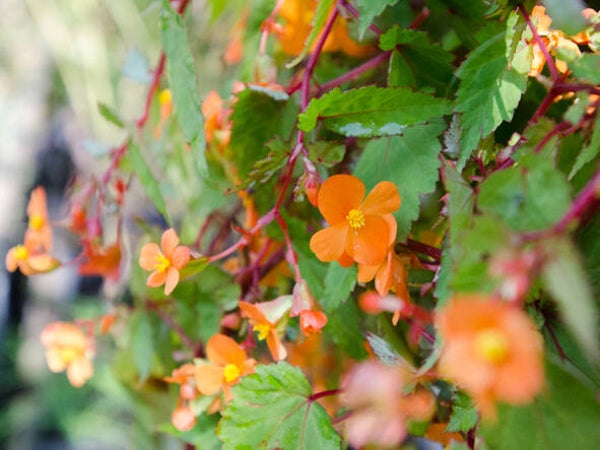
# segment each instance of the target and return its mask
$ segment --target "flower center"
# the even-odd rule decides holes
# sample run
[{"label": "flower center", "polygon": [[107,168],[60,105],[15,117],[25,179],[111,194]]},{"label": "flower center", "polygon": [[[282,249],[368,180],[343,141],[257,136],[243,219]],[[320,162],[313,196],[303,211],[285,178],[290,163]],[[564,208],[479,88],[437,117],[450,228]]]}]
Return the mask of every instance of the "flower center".
[{"label": "flower center", "polygon": [[478,333],[475,339],[475,349],[477,354],[485,361],[495,364],[500,364],[506,360],[508,356],[508,342],[506,336],[498,330],[489,329]]},{"label": "flower center", "polygon": [[81,356],[80,351],[72,347],[64,347],[60,349],[60,358],[65,364],[69,364],[73,361]]},{"label": "flower center", "polygon": [[351,228],[355,229],[359,229],[365,225],[365,220],[364,215],[362,211],[358,209],[351,209],[347,214],[346,218]]},{"label": "flower center", "polygon": [[238,367],[234,364],[229,363],[231,364],[227,364],[224,368],[224,378],[227,383],[230,383],[236,380],[240,377],[241,373]]},{"label": "flower center", "polygon": [[34,214],[29,218],[29,222],[28,224],[30,229],[37,231],[40,231],[44,225],[44,217],[38,214]]},{"label": "flower center", "polygon": [[15,259],[20,260],[25,260],[28,258],[29,254],[28,250],[22,245],[17,245],[15,248],[14,255]]},{"label": "flower center", "polygon": [[256,324],[258,325],[254,325],[254,330],[258,332],[258,340],[262,340],[266,339],[271,327],[267,324]]},{"label": "flower center", "polygon": [[155,257],[154,268],[156,270],[160,272],[162,272],[166,270],[170,267],[171,263],[169,259],[163,255],[161,254],[160,254]]}]

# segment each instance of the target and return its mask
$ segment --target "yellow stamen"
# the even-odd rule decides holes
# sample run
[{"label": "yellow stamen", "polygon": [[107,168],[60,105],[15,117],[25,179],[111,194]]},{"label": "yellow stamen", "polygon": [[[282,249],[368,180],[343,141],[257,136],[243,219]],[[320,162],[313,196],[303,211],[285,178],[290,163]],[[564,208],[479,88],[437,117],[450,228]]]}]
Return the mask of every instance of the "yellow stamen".
[{"label": "yellow stamen", "polygon": [[64,347],[60,349],[60,358],[65,364],[69,364],[76,359],[82,356],[80,352],[74,348],[72,347]]},{"label": "yellow stamen", "polygon": [[171,266],[171,262],[168,258],[161,254],[160,254],[155,257],[154,269],[160,272],[162,272],[166,270]]},{"label": "yellow stamen", "polygon": [[508,342],[506,336],[498,330],[489,329],[478,333],[475,339],[475,349],[478,355],[479,356],[486,361],[495,364],[500,364],[506,360],[509,353]]},{"label": "yellow stamen", "polygon": [[365,225],[365,220],[364,215],[362,211],[358,209],[352,209],[347,214],[346,218],[351,228],[355,229],[359,229]]},{"label": "yellow stamen", "polygon": [[224,368],[224,378],[227,383],[231,383],[239,378],[241,373],[238,367],[234,364],[229,363],[231,364],[227,364]]},{"label": "yellow stamen", "polygon": [[256,324],[258,325],[254,325],[254,330],[258,332],[258,340],[262,340],[266,339],[271,327],[267,324]]},{"label": "yellow stamen", "polygon": [[37,214],[33,214],[29,219],[29,223],[28,224],[29,228],[36,231],[40,231],[44,225],[45,222],[43,216]]},{"label": "yellow stamen", "polygon": [[17,245],[14,251],[14,255],[15,259],[20,260],[25,260],[28,258],[29,254],[28,250],[22,245]]}]

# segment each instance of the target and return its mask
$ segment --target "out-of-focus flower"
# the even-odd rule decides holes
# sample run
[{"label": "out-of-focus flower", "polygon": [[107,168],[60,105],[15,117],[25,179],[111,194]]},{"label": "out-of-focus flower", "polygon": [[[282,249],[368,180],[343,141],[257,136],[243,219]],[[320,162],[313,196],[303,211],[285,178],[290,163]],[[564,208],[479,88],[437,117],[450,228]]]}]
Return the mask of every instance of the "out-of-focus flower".
[{"label": "out-of-focus flower", "polygon": [[495,402],[500,401],[512,404],[525,404],[531,401],[541,390],[544,384],[543,349],[541,337],[530,318],[520,309],[510,304],[476,294],[456,296],[437,316],[437,325],[444,342],[439,362],[439,372],[457,384],[471,395],[480,409],[483,417],[493,419],[495,415]]},{"label": "out-of-focus flower", "polygon": [[79,274],[86,276],[94,275],[104,277],[111,280],[115,280],[119,278],[121,258],[121,253],[120,246],[118,242],[104,248],[96,242],[91,242],[86,239],[82,239],[83,251],[87,261],[83,263],[79,266]]},{"label": "out-of-focus flower", "polygon": [[[312,30],[313,17],[318,3],[316,0],[284,0],[276,15],[285,21],[283,29],[277,28],[275,34],[279,40],[282,49],[285,53],[295,56],[300,54],[304,47],[305,42]],[[323,47],[323,52],[343,52],[350,56],[357,57],[362,57],[367,55],[372,52],[373,47],[369,45],[359,45],[349,36],[347,23],[344,18],[338,17]],[[316,45],[316,40],[312,45],[311,52]],[[337,7],[333,4],[332,8]]]},{"label": "out-of-focus flower", "polygon": [[190,251],[188,247],[178,245],[179,239],[176,233],[173,229],[168,229],[162,235],[160,248],[156,243],[148,243],[143,246],[140,253],[139,264],[144,270],[153,271],[147,279],[147,286],[152,287],[158,287],[165,284],[164,295],[169,295],[179,282],[179,272],[188,262],[190,258]]},{"label": "out-of-focus flower", "polygon": [[206,97],[202,104],[202,112],[205,120],[204,125],[206,137],[206,141],[208,145],[215,145],[217,149],[221,152],[229,145],[232,124],[229,118],[232,112],[230,108],[226,108],[223,100],[216,91],[210,91]]},{"label": "out-of-focus flower", "polygon": [[290,312],[290,317],[300,316],[300,329],[306,337],[319,332],[327,324],[328,320],[327,315],[317,309],[317,305],[309,291],[305,280],[301,280],[294,285],[293,294],[293,300]]},{"label": "out-of-focus flower", "polygon": [[282,329],[284,325],[283,321],[286,317],[292,306],[292,296],[286,295],[277,298],[271,301],[254,304],[242,301],[238,302],[243,317],[249,318],[249,322],[253,327],[254,331],[258,332],[258,340],[266,340],[267,345],[273,358],[278,361],[286,358],[287,352],[281,341],[281,335],[285,331]]},{"label": "out-of-focus flower", "polygon": [[66,370],[68,381],[75,387],[81,387],[93,374],[93,368],[92,361],[94,354],[94,345],[92,340],[84,334],[82,330],[77,326],[71,323],[63,322],[55,322],[46,326],[41,334],[41,342],[46,348],[46,358],[49,369],[53,372],[61,372]]},{"label": "out-of-focus flower", "polygon": [[231,386],[238,383],[241,377],[254,371],[255,360],[247,357],[246,353],[237,342],[227,336],[218,334],[211,337],[207,342],[206,349],[207,363],[196,366],[194,375],[197,389],[202,395],[213,395],[223,391],[226,403],[230,400],[232,396],[230,389]]},{"label": "out-of-focus flower", "polygon": [[408,368],[400,365],[392,366],[384,365],[377,361],[366,361],[355,366],[345,377],[342,384],[343,392],[341,396],[341,403],[351,410],[352,414],[345,420],[344,433],[351,444],[358,448],[368,444],[384,447],[390,447],[398,445],[407,435],[407,422],[413,420],[421,421],[429,419],[434,411],[435,400],[432,394],[425,390],[418,390],[414,392],[406,392],[407,386],[412,380]]},{"label": "out-of-focus flower", "polygon": [[164,127],[167,121],[171,116],[173,112],[173,108],[172,93],[170,89],[163,89],[158,96],[158,100],[160,108],[160,118],[158,123],[155,129],[154,134],[155,139],[160,139]]},{"label": "out-of-focus flower", "polygon": [[192,409],[186,404],[179,404],[173,412],[171,418],[172,423],[177,430],[182,431],[189,431],[196,425],[197,419]]},{"label": "out-of-focus flower", "polygon": [[28,243],[28,247],[33,248],[41,247],[45,252],[50,252],[52,245],[52,229],[48,218],[46,193],[43,187],[39,186],[32,191],[27,208],[28,222],[28,226],[24,240]]},{"label": "out-of-focus flower", "polygon": [[28,276],[48,272],[53,270],[60,266],[60,262],[39,248],[35,248],[29,245],[27,239],[25,244],[12,247],[7,253],[5,260],[6,267],[9,272],[13,272],[19,269],[23,274]]},{"label": "out-of-focus flower", "polygon": [[318,199],[318,209],[330,226],[317,232],[310,240],[310,248],[321,261],[327,262],[344,260],[348,257],[361,264],[370,265],[379,265],[385,260],[390,244],[391,228],[395,226],[395,220],[391,214],[400,207],[401,201],[397,188],[393,183],[387,181],[379,182],[365,198],[366,189],[361,180],[351,175],[334,175],[325,181],[319,190]]},{"label": "out-of-focus flower", "polygon": [[180,385],[179,400],[176,409],[173,411],[171,419],[174,426],[181,431],[186,431],[192,428],[196,422],[196,417],[189,405],[189,401],[197,397],[200,393],[196,387],[195,376],[196,368],[194,364],[189,363],[181,366],[173,370],[172,375],[163,379],[170,383],[176,383]]}]

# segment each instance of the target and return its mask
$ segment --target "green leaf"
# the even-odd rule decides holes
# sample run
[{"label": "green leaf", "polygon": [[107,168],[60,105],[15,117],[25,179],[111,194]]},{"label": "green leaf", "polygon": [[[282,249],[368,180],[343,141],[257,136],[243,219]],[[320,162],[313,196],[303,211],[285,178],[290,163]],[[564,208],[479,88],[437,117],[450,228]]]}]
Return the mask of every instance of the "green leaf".
[{"label": "green leaf", "polygon": [[394,365],[405,362],[404,360],[396,350],[392,346],[392,345],[382,338],[376,335],[371,333],[367,333],[366,338],[370,346],[375,354],[384,364],[390,365]]},{"label": "green leaf", "polygon": [[343,135],[348,136],[363,137],[384,136],[402,134],[411,125],[427,121],[451,113],[450,103],[444,99],[436,98],[431,95],[412,91],[405,88],[381,88],[372,86],[342,92],[339,88],[334,89],[321,97],[312,100],[304,113],[300,114],[298,127],[302,130],[308,132],[315,128],[319,119],[322,121],[323,126]]},{"label": "green leaf", "polygon": [[248,88],[238,94],[231,118],[233,124],[230,144],[237,167],[239,177],[244,180],[252,169],[256,161],[265,159],[269,153],[266,143],[274,138],[277,134],[281,134],[282,121],[281,116],[287,100],[288,96],[277,96],[274,91],[253,89]]},{"label": "green leaf", "polygon": [[268,182],[275,176],[279,174],[281,169],[285,164],[289,156],[290,151],[289,144],[279,138],[275,138],[265,144],[268,151],[267,155],[262,159],[255,162],[252,169],[248,175],[246,180],[235,186],[235,190],[245,189],[254,183],[264,184]]},{"label": "green leaf", "polygon": [[186,30],[181,16],[171,6],[169,0],[162,0],[161,28],[162,32],[162,41],[167,60],[167,72],[172,93],[174,108],[185,138],[196,153],[196,162],[199,173],[203,176],[208,175],[208,168],[206,158],[204,154],[205,141],[204,132],[204,120],[201,111],[194,65],[194,60],[188,43]]},{"label": "green leaf", "polygon": [[466,433],[470,430],[475,427],[479,418],[478,414],[478,410],[472,403],[472,402],[468,396],[459,392],[456,395],[453,402],[452,411],[449,422],[446,428],[446,432],[462,432]]},{"label": "green leaf", "polygon": [[[451,248],[459,245],[461,235],[471,228],[475,201],[473,190],[470,185],[466,182],[453,165],[444,159],[443,175],[443,179],[446,190],[449,195],[447,202],[448,208],[448,219],[450,224],[449,233],[449,240]],[[454,257],[460,259],[460,253],[455,251]]]},{"label": "green leaf", "polygon": [[223,449],[249,450],[258,449],[316,449],[323,450],[340,448],[340,438],[332,426],[329,416],[317,402],[310,400],[311,390],[310,384],[300,369],[283,362],[276,364],[257,366],[254,374],[243,377],[239,384],[232,388],[233,399],[223,411],[223,417],[217,430],[217,434],[224,444]]},{"label": "green leaf", "polygon": [[146,161],[142,155],[138,146],[130,141],[127,153],[127,158],[130,162],[131,168],[138,177],[145,192],[153,203],[156,208],[163,216],[168,223],[171,223],[167,210],[166,203],[161,192],[158,180],[154,176]]},{"label": "green leaf", "polygon": [[500,34],[486,41],[470,54],[458,70],[457,75],[461,79],[461,84],[457,94],[456,111],[462,113],[461,125],[463,129],[461,150],[458,165],[459,172],[463,168],[470,154],[477,146],[480,140],[496,129],[502,122],[511,120],[514,112],[526,87],[528,75],[519,73],[513,68],[508,69],[508,64],[504,34]]},{"label": "green leaf", "polygon": [[593,294],[580,257],[574,245],[566,238],[557,238],[545,241],[545,248],[547,252],[547,258],[542,270],[542,277],[545,285],[558,304],[562,316],[567,326],[575,338],[589,357],[598,362],[600,357],[599,340],[599,331],[598,311],[596,307]]},{"label": "green leaf", "polygon": [[318,2],[312,21],[312,28],[310,33],[306,39],[304,46],[300,54],[292,61],[286,65],[286,68],[291,69],[292,68],[302,61],[309,51],[318,35],[319,35],[329,15],[329,12],[332,10],[333,0],[323,0]]},{"label": "green leaf", "polygon": [[343,160],[346,150],[346,146],[337,142],[321,141],[317,141],[306,144],[310,160],[316,163],[318,163],[326,167],[331,167]]},{"label": "green leaf", "polygon": [[438,157],[441,147],[438,137],[445,128],[445,123],[436,120],[424,125],[417,125],[406,129],[403,135],[380,139],[374,139],[368,142],[357,164],[354,175],[362,179],[370,190],[377,182],[386,180],[395,183],[401,196],[402,204],[399,210],[394,214],[398,223],[398,238],[404,241],[410,230],[412,221],[418,218],[419,214],[420,197],[424,194],[431,192],[435,189],[439,174],[440,161]]},{"label": "green leaf", "polygon": [[106,120],[120,128],[124,128],[124,123],[118,116],[110,107],[105,104],[100,102],[98,104],[98,108],[100,113]]},{"label": "green leaf", "polygon": [[218,420],[218,415],[216,414],[210,415],[202,414],[198,416],[197,422],[191,430],[185,431],[179,431],[170,423],[162,424],[158,429],[162,432],[173,436],[204,450],[218,450],[222,448],[222,445],[215,435],[215,430]]},{"label": "green leaf", "polygon": [[544,229],[551,226],[559,220],[567,210],[570,204],[570,198],[569,187],[563,174],[556,170],[552,161],[548,160],[544,155],[525,155],[521,160],[521,165],[504,170],[495,172],[482,183],[477,205],[481,211],[493,213],[503,218],[510,227],[517,231],[531,231]]},{"label": "green leaf", "polygon": [[323,332],[337,345],[347,352],[353,358],[357,360],[363,359],[368,356],[366,351],[363,346],[365,340],[361,331],[361,314],[354,301],[348,301],[341,304],[335,312],[328,315],[328,322]]},{"label": "green leaf", "polygon": [[357,8],[360,14],[358,19],[359,23],[359,37],[362,39],[367,29],[375,17],[380,15],[387,7],[395,5],[400,0],[357,0]]},{"label": "green leaf", "polygon": [[595,449],[600,448],[600,406],[595,393],[590,390],[571,374],[554,362],[549,362],[546,366],[547,377],[545,390],[531,404],[523,406],[513,406],[503,405],[499,408],[497,422],[482,423],[481,432],[489,450],[534,450]]},{"label": "green leaf", "polygon": [[600,84],[600,54],[594,54],[586,53],[571,63],[569,66],[575,76],[591,83],[596,84]]},{"label": "green leaf", "polygon": [[390,56],[388,72],[388,86],[392,88],[401,87],[410,87],[415,85],[416,81],[414,77],[410,66],[406,60],[400,52],[395,49]]},{"label": "green leaf", "polygon": [[180,279],[183,280],[187,278],[197,274],[203,271],[208,265],[208,259],[204,257],[199,258],[191,259],[186,265],[180,272]]},{"label": "green leaf", "polygon": [[146,380],[150,374],[153,359],[154,347],[151,324],[149,316],[143,312],[138,311],[133,313],[130,319],[130,344],[134,363],[137,370],[140,381]]},{"label": "green leaf", "polygon": [[321,299],[320,303],[326,313],[332,313],[338,308],[341,303],[345,302],[356,285],[357,269],[356,265],[346,268],[341,266],[334,260],[329,266],[325,280],[325,291]]},{"label": "green leaf", "polygon": [[568,177],[570,181],[584,166],[595,158],[596,158],[600,151],[600,115],[596,115],[593,132],[589,142],[581,151],[577,157]]},{"label": "green leaf", "polygon": [[587,24],[581,12],[586,7],[585,3],[580,0],[544,0],[548,15],[552,18],[552,29],[560,30],[569,36],[573,36],[585,28]]}]

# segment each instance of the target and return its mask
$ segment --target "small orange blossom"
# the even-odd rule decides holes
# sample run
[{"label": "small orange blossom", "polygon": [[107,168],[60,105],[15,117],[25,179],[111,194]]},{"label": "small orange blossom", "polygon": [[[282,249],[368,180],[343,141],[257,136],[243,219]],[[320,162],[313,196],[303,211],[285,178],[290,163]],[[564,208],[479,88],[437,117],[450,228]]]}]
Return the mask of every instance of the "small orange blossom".
[{"label": "small orange blossom", "polygon": [[47,206],[47,200],[46,193],[43,187],[39,186],[31,192],[30,200],[27,207],[28,223],[28,227],[26,233],[25,240],[28,241],[30,247],[41,247],[47,252],[51,251],[52,243],[52,231],[48,217]]},{"label": "small orange blossom", "polygon": [[439,362],[439,372],[455,382],[473,397],[484,418],[495,418],[495,400],[513,404],[524,404],[530,402],[542,389],[544,382],[542,339],[530,318],[521,310],[510,304],[474,294],[456,296],[437,316],[437,325],[444,342]]},{"label": "small orange blossom", "polygon": [[379,182],[365,198],[366,189],[361,180],[351,175],[334,175],[325,181],[319,190],[318,199],[318,208],[330,227],[319,231],[310,239],[310,248],[321,261],[329,262],[337,260],[343,260],[349,257],[360,264],[373,265],[380,265],[386,257],[390,243],[391,229],[395,220],[391,214],[400,207],[401,199],[396,186],[388,181]]},{"label": "small orange blossom", "polygon": [[81,387],[92,376],[93,372],[92,359],[94,354],[93,343],[83,332],[80,328],[71,323],[63,322],[55,322],[46,326],[42,332],[40,338],[41,342],[46,348],[46,358],[49,369],[53,372],[61,372],[66,370],[69,382],[75,387]]},{"label": "small orange blossom", "polygon": [[162,234],[160,247],[155,243],[148,243],[143,246],[140,253],[139,264],[144,270],[153,271],[147,279],[147,286],[152,287],[158,287],[165,284],[164,295],[169,295],[176,286],[179,281],[179,272],[188,262],[190,258],[190,251],[188,247],[178,245],[179,239],[176,233],[173,229],[168,229]]}]

